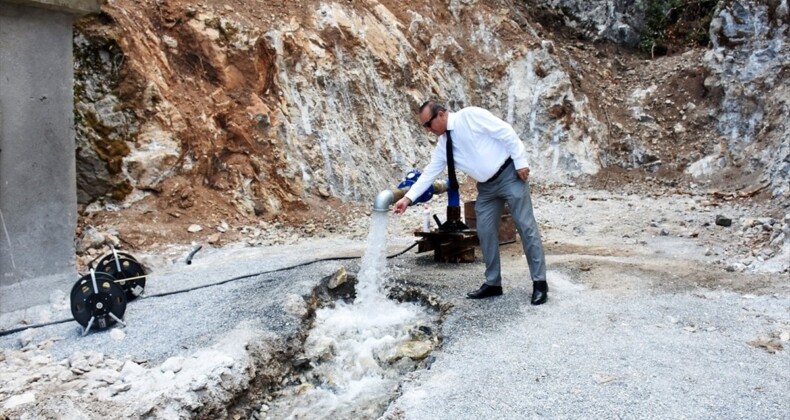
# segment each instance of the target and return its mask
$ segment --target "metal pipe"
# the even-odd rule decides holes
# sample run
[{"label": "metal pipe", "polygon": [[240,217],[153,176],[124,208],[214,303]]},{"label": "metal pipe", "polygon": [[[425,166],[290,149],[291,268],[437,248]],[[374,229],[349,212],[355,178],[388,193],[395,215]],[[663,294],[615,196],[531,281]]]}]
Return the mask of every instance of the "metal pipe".
[{"label": "metal pipe", "polygon": [[[392,190],[382,190],[376,197],[373,204],[373,211],[380,212],[385,212],[389,211],[389,207],[392,203],[396,201],[395,196],[395,191]],[[401,193],[401,198],[403,195]],[[397,191],[401,190],[396,190]]]},{"label": "metal pipe", "polygon": [[[385,212],[389,211],[389,206],[398,200],[399,200],[409,191],[410,187],[400,189],[386,190],[381,191],[376,197],[373,204],[373,211],[381,212]],[[448,188],[447,182],[438,180],[433,182],[433,193],[434,195],[446,192]]]}]

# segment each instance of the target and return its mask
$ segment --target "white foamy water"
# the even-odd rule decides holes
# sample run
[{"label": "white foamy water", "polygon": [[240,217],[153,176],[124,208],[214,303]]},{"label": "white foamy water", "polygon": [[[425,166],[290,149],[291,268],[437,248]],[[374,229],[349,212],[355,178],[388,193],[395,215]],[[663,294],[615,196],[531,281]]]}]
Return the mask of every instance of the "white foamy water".
[{"label": "white foamy water", "polygon": [[269,413],[273,418],[375,418],[385,409],[404,369],[410,367],[410,360],[402,355],[400,346],[411,339],[409,331],[415,326],[433,323],[426,312],[417,305],[397,303],[386,298],[381,288],[386,276],[386,242],[388,213],[374,212],[358,278],[356,301],[352,304],[338,302],[334,308],[325,308],[317,310],[315,324],[305,343],[305,355],[315,367],[305,374],[301,384],[286,390]]}]

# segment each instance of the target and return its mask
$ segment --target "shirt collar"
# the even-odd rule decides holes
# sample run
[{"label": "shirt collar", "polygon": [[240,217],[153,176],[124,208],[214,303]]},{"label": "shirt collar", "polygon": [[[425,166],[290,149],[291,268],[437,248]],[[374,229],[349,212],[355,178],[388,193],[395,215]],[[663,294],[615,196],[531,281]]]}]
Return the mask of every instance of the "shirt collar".
[{"label": "shirt collar", "polygon": [[446,130],[453,130],[454,128],[456,117],[455,113],[451,112],[448,112],[448,116]]}]

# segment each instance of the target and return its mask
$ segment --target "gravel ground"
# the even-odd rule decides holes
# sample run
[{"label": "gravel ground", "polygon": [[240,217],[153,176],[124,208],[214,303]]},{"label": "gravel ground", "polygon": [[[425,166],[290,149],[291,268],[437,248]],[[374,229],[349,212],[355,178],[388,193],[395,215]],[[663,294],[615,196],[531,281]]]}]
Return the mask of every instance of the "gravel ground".
[{"label": "gravel ground", "polygon": [[540,196],[534,201],[546,245],[550,300],[538,308],[529,304],[531,289],[525,261],[517,244],[502,247],[504,296],[474,302],[461,297],[482,283],[484,264],[438,267],[427,257],[413,257],[413,261],[399,260],[395,277],[430,291],[455,304],[444,324],[445,343],[430,370],[416,371],[402,382],[402,394],[388,409],[385,418],[790,418],[790,342],[790,279],[787,272],[770,272],[778,261],[752,262],[751,269],[733,269],[733,261],[744,261],[753,245],[736,224],[731,230],[714,224],[715,215],[725,213],[740,221],[763,216],[760,209],[744,205],[702,206],[702,199],[680,196],[655,197],[561,190],[550,196]]},{"label": "gravel ground", "polygon": [[[274,248],[231,247],[224,249],[204,249],[195,254],[192,265],[186,265],[183,257],[189,253],[190,249],[174,249],[169,254],[153,256],[141,254],[137,257],[152,269],[146,283],[145,297],[128,303],[124,318],[126,324],[124,340],[108,340],[107,334],[99,332],[81,337],[82,327],[75,322],[54,325],[0,338],[0,348],[11,348],[32,340],[41,341],[56,337],[63,337],[51,349],[54,358],[61,359],[81,349],[96,349],[108,356],[122,359],[128,355],[154,363],[160,363],[167,358],[214,342],[217,336],[228,332],[241,322],[251,320],[261,328],[285,335],[292,333],[297,323],[283,312],[284,298],[290,295],[308,296],[321,279],[331,274],[340,267],[357,260],[326,261],[306,265],[290,270],[282,270],[312,261],[336,256],[349,257],[361,255],[365,244],[337,239]],[[11,322],[16,318],[45,311],[47,319],[71,319],[67,298],[62,295],[60,304],[6,315],[4,329],[19,326]],[[241,278],[218,286],[202,287],[235,278]],[[196,289],[186,293],[176,292],[189,289]]]},{"label": "gravel ground", "polygon": [[[701,289],[684,292],[613,293],[609,290],[594,290],[564,271],[549,270],[550,302],[539,307],[529,306],[530,288],[523,284],[511,285],[504,296],[483,301],[456,301],[456,308],[444,324],[445,344],[430,370],[416,372],[403,383],[403,395],[390,406],[389,417],[414,419],[437,418],[655,418],[787,418],[790,407],[790,360],[786,351],[774,355],[746,343],[790,330],[790,299],[785,295],[759,296]],[[457,281],[450,276],[422,280],[436,283]]]}]

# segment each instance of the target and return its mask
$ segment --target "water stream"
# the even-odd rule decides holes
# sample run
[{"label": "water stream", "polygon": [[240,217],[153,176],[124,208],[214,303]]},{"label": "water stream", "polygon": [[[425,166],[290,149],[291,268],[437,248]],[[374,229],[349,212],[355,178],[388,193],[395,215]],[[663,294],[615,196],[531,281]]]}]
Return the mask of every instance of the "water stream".
[{"label": "water stream", "polygon": [[377,418],[386,408],[403,374],[416,368],[418,360],[413,360],[415,348],[423,348],[418,359],[427,354],[424,332],[427,326],[435,324],[435,318],[417,304],[393,302],[384,295],[382,287],[387,275],[386,262],[386,244],[388,213],[373,212],[366,250],[361,262],[354,304],[338,301],[335,306],[317,310],[314,325],[305,342],[304,354],[310,361],[312,368],[297,379],[296,384],[282,391],[267,414],[271,418],[310,419],[332,418]]}]

